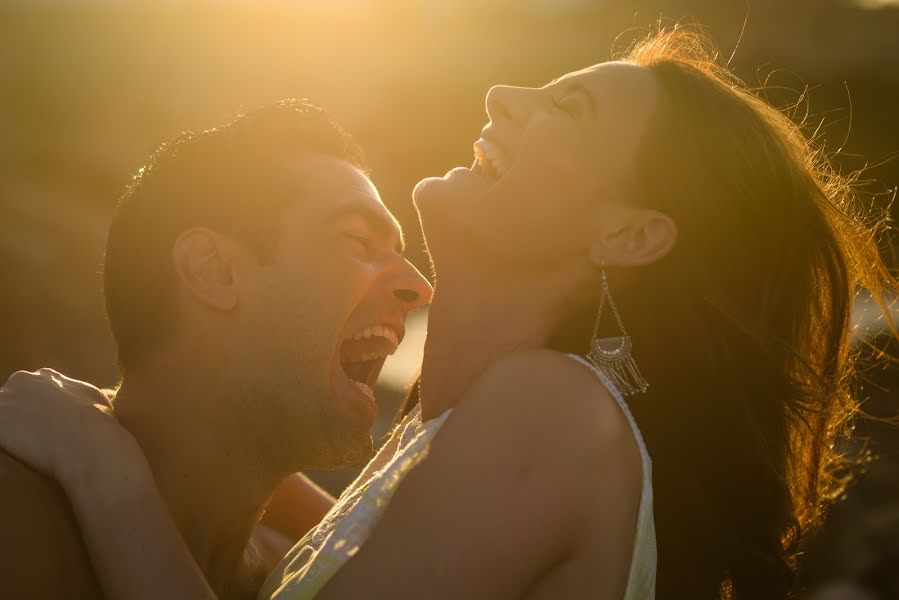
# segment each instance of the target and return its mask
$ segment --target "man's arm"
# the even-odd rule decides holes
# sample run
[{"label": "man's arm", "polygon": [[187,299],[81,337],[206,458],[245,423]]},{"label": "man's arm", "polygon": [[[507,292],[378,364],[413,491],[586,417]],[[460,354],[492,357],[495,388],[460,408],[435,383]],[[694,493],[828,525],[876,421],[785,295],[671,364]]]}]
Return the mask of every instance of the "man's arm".
[{"label": "man's arm", "polygon": [[0,597],[21,599],[40,598],[94,599],[103,597],[95,577],[77,525],[67,500],[59,487],[0,450],[0,544]]}]

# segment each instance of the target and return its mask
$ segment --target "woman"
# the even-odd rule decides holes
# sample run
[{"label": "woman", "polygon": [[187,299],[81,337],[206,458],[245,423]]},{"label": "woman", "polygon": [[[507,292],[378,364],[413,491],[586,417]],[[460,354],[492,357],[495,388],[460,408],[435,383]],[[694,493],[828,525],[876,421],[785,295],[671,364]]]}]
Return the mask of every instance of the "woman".
[{"label": "woman", "polygon": [[[785,598],[792,588],[797,542],[819,520],[823,503],[838,490],[833,441],[854,411],[848,316],[857,287],[870,289],[890,319],[879,291],[896,286],[877,254],[876,231],[853,212],[854,192],[788,119],[750,93],[713,59],[702,36],[675,30],[651,36],[616,61],[571,73],[539,89],[494,87],[486,97],[490,123],[475,146],[477,165],[421,182],[413,193],[438,276],[421,379],[420,409],[410,413],[374,464],[273,574],[260,597],[288,598],[411,597]],[[120,552],[122,533],[83,523],[102,580],[154,567]],[[89,450],[47,448],[50,465],[95,461]],[[156,536],[158,545],[180,548],[169,527]],[[90,494],[68,490],[83,503]]]}]

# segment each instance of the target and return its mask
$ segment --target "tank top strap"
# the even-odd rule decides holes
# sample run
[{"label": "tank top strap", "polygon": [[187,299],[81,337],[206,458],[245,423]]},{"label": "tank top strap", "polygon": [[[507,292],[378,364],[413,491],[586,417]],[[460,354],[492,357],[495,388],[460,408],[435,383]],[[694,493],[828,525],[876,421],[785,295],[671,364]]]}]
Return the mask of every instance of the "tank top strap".
[{"label": "tank top strap", "polygon": [[611,380],[600,370],[594,365],[583,357],[575,354],[567,354],[570,358],[583,365],[589,369],[609,392],[617,402],[625,416],[633,432],[642,456],[644,463],[651,463],[648,451],[646,447],[638,426],[623,396]]}]

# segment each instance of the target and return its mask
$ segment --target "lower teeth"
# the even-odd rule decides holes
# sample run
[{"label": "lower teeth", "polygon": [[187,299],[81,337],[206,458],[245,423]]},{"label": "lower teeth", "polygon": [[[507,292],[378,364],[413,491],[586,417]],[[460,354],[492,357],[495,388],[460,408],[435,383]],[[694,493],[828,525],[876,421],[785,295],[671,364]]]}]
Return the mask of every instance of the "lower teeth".
[{"label": "lower teeth", "polygon": [[357,381],[353,381],[357,388],[358,388],[364,393],[371,398],[374,398],[374,392],[372,388],[366,384],[362,382]]}]

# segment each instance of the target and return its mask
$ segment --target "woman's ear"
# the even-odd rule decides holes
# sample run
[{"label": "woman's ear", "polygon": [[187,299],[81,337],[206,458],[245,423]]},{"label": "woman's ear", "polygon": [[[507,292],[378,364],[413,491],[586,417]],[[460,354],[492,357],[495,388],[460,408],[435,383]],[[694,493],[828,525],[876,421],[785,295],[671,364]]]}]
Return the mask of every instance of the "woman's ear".
[{"label": "woman's ear", "polygon": [[230,254],[231,245],[219,234],[206,228],[191,228],[181,233],[174,243],[172,253],[175,271],[187,293],[196,300],[207,307],[228,312],[237,306],[238,294],[232,258]]},{"label": "woman's ear", "polygon": [[657,210],[628,208],[626,212],[599,225],[589,248],[590,261],[599,266],[604,262],[609,265],[626,267],[650,264],[659,260],[669,252],[677,241],[677,226],[671,217]]}]

